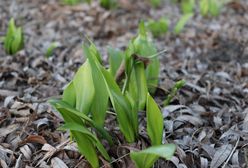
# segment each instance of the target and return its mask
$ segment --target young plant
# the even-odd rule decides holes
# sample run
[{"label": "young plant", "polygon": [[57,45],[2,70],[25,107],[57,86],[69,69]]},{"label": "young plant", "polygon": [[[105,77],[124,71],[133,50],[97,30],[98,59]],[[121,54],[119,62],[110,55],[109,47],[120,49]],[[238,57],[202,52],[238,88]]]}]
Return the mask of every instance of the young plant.
[{"label": "young plant", "polygon": [[183,29],[184,28],[186,24],[190,19],[193,15],[194,14],[190,13],[188,14],[184,14],[179,20],[174,28],[174,33],[178,35],[179,34],[180,34]]},{"label": "young plant", "polygon": [[109,10],[115,8],[117,5],[117,0],[100,0],[100,5],[104,8]]},{"label": "young plant", "polygon": [[[112,145],[112,139],[108,133],[104,128],[104,123],[107,109],[110,104],[116,114],[117,121],[121,132],[124,136],[127,142],[134,142],[138,137],[138,112],[146,106],[147,112],[147,129],[148,135],[151,139],[151,143],[155,148],[149,148],[141,153],[132,153],[135,162],[139,162],[141,156],[145,156],[149,159],[147,163],[149,165],[153,164],[160,156],[165,157],[162,151],[168,147],[168,153],[174,150],[172,146],[156,146],[162,144],[163,122],[163,117],[156,103],[148,93],[148,77],[155,74],[152,68],[148,71],[149,66],[153,64],[154,58],[149,56],[157,51],[148,39],[143,25],[141,25],[139,35],[133,39],[125,53],[114,49],[109,49],[110,61],[110,69],[106,69],[102,64],[101,57],[93,43],[89,45],[85,44],[83,47],[86,60],[84,64],[79,69],[73,79],[65,89],[61,100],[53,100],[49,102],[60,112],[64,119],[65,124],[61,129],[69,129],[73,138],[76,140],[79,150],[85,157],[93,167],[99,167],[99,161],[97,155],[98,151],[107,161],[111,160],[100,140],[105,139]],[[157,79],[157,69],[155,69],[156,74]]]},{"label": "young plant", "polygon": [[63,3],[67,5],[76,5],[82,2],[85,2],[89,3],[92,1],[90,0],[62,0]]},{"label": "young plant", "polygon": [[152,20],[148,21],[147,26],[148,30],[152,33],[154,37],[158,37],[164,34],[168,31],[169,23],[168,19],[163,17],[164,18],[160,18],[158,21]]},{"label": "young plant", "polygon": [[183,80],[179,80],[181,81],[176,82],[170,93],[167,97],[165,101],[164,99],[163,105],[164,103],[164,106],[168,106],[173,98],[174,96],[175,98],[175,96],[180,89],[184,86],[186,82]]},{"label": "young plant", "polygon": [[157,7],[159,7],[161,3],[161,0],[150,0],[151,5],[156,8]]},{"label": "young plant", "polygon": [[181,9],[184,14],[191,13],[195,12],[194,11],[195,5],[195,0],[182,0],[180,6],[181,4]]},{"label": "young plant", "polygon": [[162,157],[168,160],[172,157],[175,151],[176,147],[174,144],[168,144],[162,145],[163,129],[163,118],[162,114],[153,98],[148,94],[147,97],[147,105],[146,103],[147,108],[146,110],[147,116],[147,132],[149,137],[151,141],[152,146],[144,150],[137,152],[131,152],[130,157],[131,155],[131,159],[135,162],[135,165],[139,168],[148,168],[152,167],[152,166],[159,157]]},{"label": "young plant", "polygon": [[55,42],[51,43],[49,47],[48,47],[46,51],[45,56],[47,58],[51,57],[54,53],[54,51],[58,46],[59,48],[59,43],[58,42]]},{"label": "young plant", "polygon": [[16,53],[22,49],[23,49],[24,45],[24,38],[23,34],[22,29],[21,27],[16,27],[15,22],[13,18],[11,18],[11,20],[9,22],[7,33],[5,37],[4,38],[4,48],[6,53],[12,55],[16,54]]},{"label": "young plant", "polygon": [[207,16],[209,14],[212,16],[218,16],[220,12],[221,7],[223,2],[222,1],[210,0],[200,0],[199,2],[200,12],[203,16]]}]

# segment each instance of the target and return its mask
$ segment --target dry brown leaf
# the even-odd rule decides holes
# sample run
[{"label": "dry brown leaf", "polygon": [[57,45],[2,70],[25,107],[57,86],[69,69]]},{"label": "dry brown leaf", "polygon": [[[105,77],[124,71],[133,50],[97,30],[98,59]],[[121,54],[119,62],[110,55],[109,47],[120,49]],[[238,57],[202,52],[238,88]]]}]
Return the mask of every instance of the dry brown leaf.
[{"label": "dry brown leaf", "polygon": [[46,144],[47,142],[44,138],[43,136],[35,135],[29,135],[26,139],[21,142],[21,144],[32,143]]},{"label": "dry brown leaf", "polygon": [[228,157],[231,153],[232,151],[233,145],[229,144],[224,144],[226,145],[222,145],[215,153],[212,162],[211,160],[210,168],[216,168],[223,164]]}]

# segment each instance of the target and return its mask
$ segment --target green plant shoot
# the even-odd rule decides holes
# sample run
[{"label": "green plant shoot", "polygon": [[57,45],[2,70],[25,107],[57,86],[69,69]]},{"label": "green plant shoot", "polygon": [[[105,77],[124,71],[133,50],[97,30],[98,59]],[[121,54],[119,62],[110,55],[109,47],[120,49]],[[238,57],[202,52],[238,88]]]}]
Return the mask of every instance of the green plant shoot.
[{"label": "green plant shoot", "polygon": [[11,18],[11,20],[9,22],[7,33],[4,39],[4,48],[6,53],[12,55],[16,54],[16,53],[22,49],[23,49],[24,45],[24,38],[23,34],[22,29],[21,27],[16,27],[15,22],[13,18]]}]

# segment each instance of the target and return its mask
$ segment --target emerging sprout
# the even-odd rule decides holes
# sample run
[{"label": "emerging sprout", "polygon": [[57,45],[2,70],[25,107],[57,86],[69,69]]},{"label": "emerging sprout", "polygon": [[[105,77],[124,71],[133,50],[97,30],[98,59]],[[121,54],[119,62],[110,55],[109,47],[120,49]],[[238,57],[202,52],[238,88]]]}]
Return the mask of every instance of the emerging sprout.
[{"label": "emerging sprout", "polygon": [[24,45],[24,39],[22,29],[21,27],[16,27],[14,19],[12,18],[9,22],[7,33],[4,39],[4,48],[6,53],[12,55],[16,54],[16,53],[22,49],[23,49]]}]

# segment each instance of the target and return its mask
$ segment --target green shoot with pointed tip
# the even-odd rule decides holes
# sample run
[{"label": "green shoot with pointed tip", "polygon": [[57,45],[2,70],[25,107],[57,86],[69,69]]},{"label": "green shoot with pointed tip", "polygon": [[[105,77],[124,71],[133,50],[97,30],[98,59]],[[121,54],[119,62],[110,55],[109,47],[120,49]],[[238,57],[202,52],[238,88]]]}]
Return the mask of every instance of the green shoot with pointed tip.
[{"label": "green shoot with pointed tip", "polygon": [[24,48],[24,39],[23,32],[21,27],[16,27],[14,19],[12,18],[9,22],[7,33],[5,37],[4,38],[4,48],[6,53],[12,55],[16,54],[16,53]]}]

